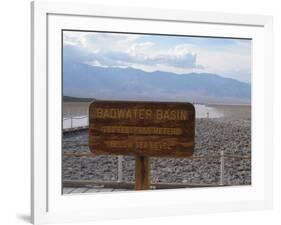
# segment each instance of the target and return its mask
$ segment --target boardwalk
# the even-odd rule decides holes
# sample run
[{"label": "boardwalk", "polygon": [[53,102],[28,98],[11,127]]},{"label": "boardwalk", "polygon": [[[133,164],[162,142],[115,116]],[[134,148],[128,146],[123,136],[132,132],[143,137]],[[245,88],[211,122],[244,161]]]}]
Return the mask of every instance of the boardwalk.
[{"label": "boardwalk", "polygon": [[112,192],[127,191],[131,191],[128,189],[124,189],[108,188],[99,187],[85,188],[74,188],[68,187],[70,188],[63,188],[63,194],[85,194],[107,192]]}]

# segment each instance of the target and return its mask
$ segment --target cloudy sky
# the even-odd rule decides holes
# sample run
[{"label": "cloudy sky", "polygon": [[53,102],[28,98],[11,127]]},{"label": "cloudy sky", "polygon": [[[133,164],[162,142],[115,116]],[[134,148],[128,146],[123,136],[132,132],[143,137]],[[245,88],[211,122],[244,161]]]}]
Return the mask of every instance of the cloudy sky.
[{"label": "cloudy sky", "polygon": [[209,38],[178,36],[150,35],[128,34],[92,32],[64,31],[63,34],[64,56],[64,60],[71,60],[95,66],[106,67],[131,67],[147,71],[164,71],[182,74],[193,72],[202,73],[212,73],[250,83],[251,77],[251,40],[216,38]]}]

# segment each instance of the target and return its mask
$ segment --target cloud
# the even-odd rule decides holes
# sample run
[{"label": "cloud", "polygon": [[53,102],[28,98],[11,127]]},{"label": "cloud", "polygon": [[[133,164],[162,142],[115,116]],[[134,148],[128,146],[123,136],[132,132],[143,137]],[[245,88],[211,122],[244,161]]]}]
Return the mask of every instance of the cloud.
[{"label": "cloud", "polygon": [[76,32],[64,31],[64,60],[72,60],[78,62],[86,63],[94,66],[107,67],[132,67],[148,71],[154,71],[159,70],[181,74],[183,73],[198,72],[216,73],[222,76],[229,77],[245,81],[250,82],[251,68],[251,42],[248,40],[209,38],[192,38],[184,37],[180,39],[169,37],[146,35],[110,33],[86,32]]},{"label": "cloud", "polygon": [[63,38],[64,44],[67,45],[72,45],[90,52],[97,53],[101,51],[106,51],[110,49],[112,51],[122,51],[137,40],[137,39],[141,37],[140,35],[130,35],[114,33],[91,32],[86,32],[68,31],[64,31]]},{"label": "cloud", "polygon": [[[135,64],[154,66],[161,65],[184,68],[203,68],[203,65],[196,65],[196,54],[188,51],[182,46],[177,46],[165,50],[161,50],[154,48],[154,43],[150,42],[145,42],[133,43],[137,38],[132,39],[127,36],[117,35],[112,36],[107,34],[96,35],[91,35],[90,38],[85,35],[77,35],[65,36],[64,43],[66,51],[66,58],[70,56],[74,61],[74,57],[78,61],[97,66],[109,67],[120,66],[131,66]],[[77,53],[67,53],[70,51],[75,51],[76,48]]]}]

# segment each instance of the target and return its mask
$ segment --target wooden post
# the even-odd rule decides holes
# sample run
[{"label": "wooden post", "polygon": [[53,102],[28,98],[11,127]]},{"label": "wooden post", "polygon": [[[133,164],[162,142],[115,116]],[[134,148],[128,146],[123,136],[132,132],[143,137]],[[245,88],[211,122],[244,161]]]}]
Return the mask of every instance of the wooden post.
[{"label": "wooden post", "polygon": [[149,157],[145,156],[136,156],[135,159],[135,190],[148,190],[150,187],[150,161]]},{"label": "wooden post", "polygon": [[123,156],[119,155],[118,156],[118,165],[117,163],[118,167],[118,174],[117,179],[118,177],[118,182],[122,182],[123,180],[123,167],[122,163],[123,159]]},{"label": "wooden post", "polygon": [[220,159],[221,163],[220,161],[220,185],[224,185],[224,153],[223,149],[220,153],[220,157],[221,155]]}]

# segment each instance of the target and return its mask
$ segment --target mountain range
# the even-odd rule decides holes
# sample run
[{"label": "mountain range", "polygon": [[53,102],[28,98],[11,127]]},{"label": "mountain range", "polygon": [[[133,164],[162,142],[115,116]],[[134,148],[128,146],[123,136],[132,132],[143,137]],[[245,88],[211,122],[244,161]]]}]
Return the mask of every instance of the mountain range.
[{"label": "mountain range", "polygon": [[76,63],[72,61],[64,61],[63,66],[63,95],[81,98],[110,99],[127,100],[156,100],[179,101],[185,101],[207,103],[214,103],[249,104],[251,100],[251,84],[214,74],[206,73],[200,73],[176,74],[169,72],[158,71],[152,72],[147,72],[129,67],[125,68],[109,67],[96,67],[82,63]]}]

